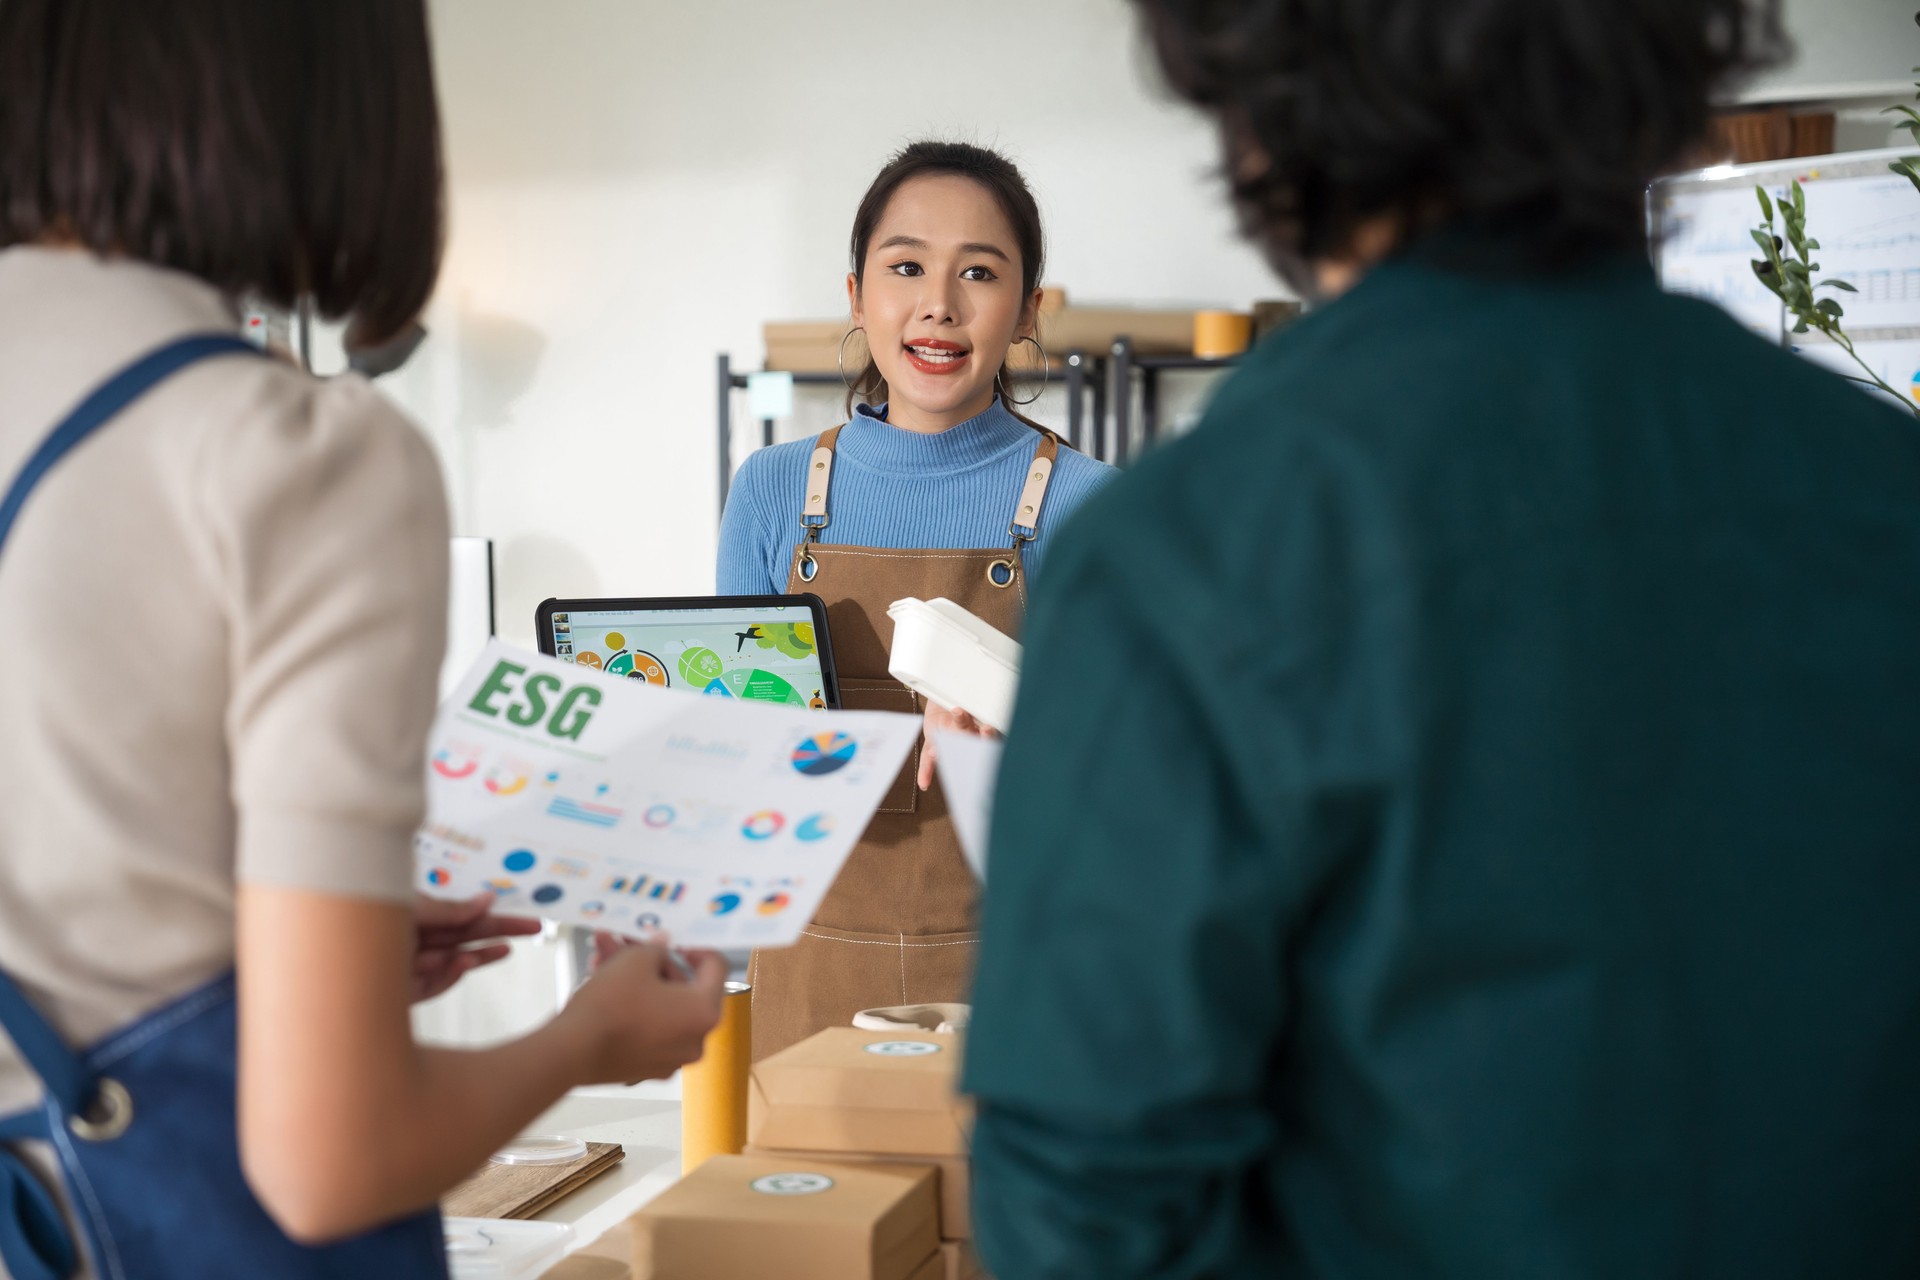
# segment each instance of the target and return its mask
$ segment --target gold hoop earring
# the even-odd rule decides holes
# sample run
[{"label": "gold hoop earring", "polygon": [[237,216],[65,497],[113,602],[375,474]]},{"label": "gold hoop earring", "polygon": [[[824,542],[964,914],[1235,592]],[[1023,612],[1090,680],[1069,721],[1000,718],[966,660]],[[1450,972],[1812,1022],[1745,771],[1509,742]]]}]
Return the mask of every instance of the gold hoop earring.
[{"label": "gold hoop earring", "polygon": [[1019,340],[1032,343],[1037,351],[1043,375],[1042,383],[1033,395],[1023,400],[1018,400],[1011,397],[999,373],[996,373],[996,384],[1002,397],[1007,403],[1023,407],[1033,404],[1043,395],[1050,382],[1050,367],[1045,349],[1035,336],[1029,335]]},{"label": "gold hoop earring", "polygon": [[857,392],[854,384],[848,380],[844,366],[844,358],[846,343],[855,333],[864,333],[864,329],[858,325],[849,329],[840,342],[837,355],[837,366],[840,378],[847,390],[851,393]]}]

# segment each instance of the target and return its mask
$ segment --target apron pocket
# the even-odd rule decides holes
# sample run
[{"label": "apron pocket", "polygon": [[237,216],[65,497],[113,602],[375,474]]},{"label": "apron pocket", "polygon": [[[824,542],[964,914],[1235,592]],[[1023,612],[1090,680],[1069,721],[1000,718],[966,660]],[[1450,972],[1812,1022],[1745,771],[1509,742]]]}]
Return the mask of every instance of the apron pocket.
[{"label": "apron pocket", "polygon": [[956,1003],[971,1004],[971,991],[979,937],[977,932],[968,932],[909,936],[902,947],[909,1004]]},{"label": "apron pocket", "polygon": [[[839,682],[842,705],[846,710],[883,711],[920,715],[925,711],[919,697],[900,683],[891,679],[866,679],[841,676]],[[924,738],[922,734],[916,736],[915,744],[902,770],[884,795],[877,811],[883,813],[912,814],[917,812],[919,795],[917,780]]]}]

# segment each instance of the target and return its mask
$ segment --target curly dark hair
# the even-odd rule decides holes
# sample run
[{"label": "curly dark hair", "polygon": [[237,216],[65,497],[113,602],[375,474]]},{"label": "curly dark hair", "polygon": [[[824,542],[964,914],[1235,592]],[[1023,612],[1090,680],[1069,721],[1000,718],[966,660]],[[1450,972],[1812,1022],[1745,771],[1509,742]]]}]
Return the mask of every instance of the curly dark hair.
[{"label": "curly dark hair", "polygon": [[1309,261],[1352,253],[1356,228],[1382,218],[1401,241],[1437,223],[1464,219],[1514,233],[1536,257],[1559,260],[1645,242],[1645,185],[1681,159],[1704,135],[1713,90],[1782,56],[1787,48],[1775,0],[1136,0],[1171,88],[1215,117],[1222,130],[1227,178],[1245,230],[1291,283],[1305,285]]}]

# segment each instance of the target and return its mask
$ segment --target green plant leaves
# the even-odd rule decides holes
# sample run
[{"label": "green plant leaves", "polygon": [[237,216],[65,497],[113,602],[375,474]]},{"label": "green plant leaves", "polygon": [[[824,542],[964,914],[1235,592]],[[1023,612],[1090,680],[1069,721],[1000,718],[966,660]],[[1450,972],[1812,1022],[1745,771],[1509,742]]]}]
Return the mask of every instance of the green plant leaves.
[{"label": "green plant leaves", "polygon": [[[1904,157],[1888,166],[1890,171],[1905,177],[1920,191],[1920,157]],[[1916,133],[1916,140],[1920,142],[1920,133]]]},{"label": "green plant leaves", "polygon": [[[1838,298],[1814,296],[1820,287],[1853,294],[1858,289],[1845,279],[1814,280],[1821,267],[1811,256],[1822,248],[1818,240],[1807,236],[1805,191],[1797,179],[1776,199],[1758,184],[1753,190],[1765,222],[1750,229],[1751,238],[1765,257],[1749,261],[1756,278],[1781,301],[1792,322],[1791,333],[1799,336],[1816,331],[1838,345],[1869,377],[1850,379],[1883,390],[1905,404],[1907,398],[1887,385],[1859,356],[1841,325],[1846,311]],[[1904,157],[1887,167],[1920,189],[1920,156]],[[1903,116],[1905,127],[1920,144],[1920,111],[1903,105],[1885,109]],[[1920,404],[1910,404],[1915,416],[1920,418]]]}]

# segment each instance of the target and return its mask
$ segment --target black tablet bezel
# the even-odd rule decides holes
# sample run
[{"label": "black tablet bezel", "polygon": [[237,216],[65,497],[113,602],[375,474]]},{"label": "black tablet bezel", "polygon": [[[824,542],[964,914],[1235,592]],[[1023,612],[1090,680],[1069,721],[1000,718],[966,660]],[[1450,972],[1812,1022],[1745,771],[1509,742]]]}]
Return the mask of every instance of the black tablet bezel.
[{"label": "black tablet bezel", "polygon": [[561,612],[760,609],[804,607],[811,612],[824,685],[822,695],[830,711],[842,709],[837,670],[834,662],[826,604],[813,593],[789,594],[676,597],[580,598],[549,598],[537,606],[535,620],[538,652],[556,658],[551,615]]}]

